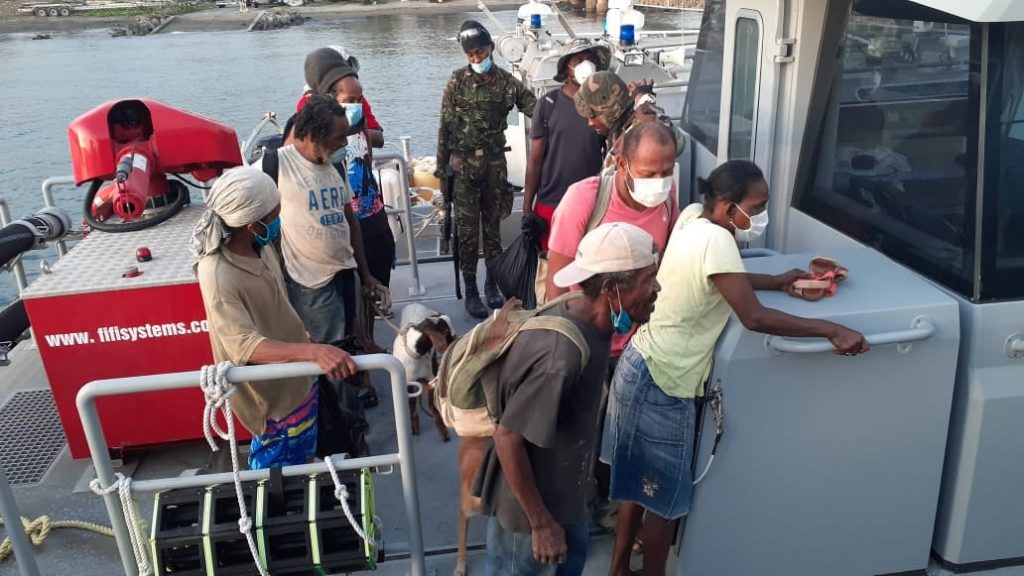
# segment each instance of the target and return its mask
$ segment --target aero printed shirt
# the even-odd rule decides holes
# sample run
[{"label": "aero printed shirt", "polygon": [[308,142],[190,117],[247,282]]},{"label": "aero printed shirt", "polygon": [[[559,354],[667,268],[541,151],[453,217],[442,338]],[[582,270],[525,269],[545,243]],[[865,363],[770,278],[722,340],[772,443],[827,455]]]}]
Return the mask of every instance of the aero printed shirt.
[{"label": "aero printed shirt", "polygon": [[291,145],[278,149],[279,171],[278,184],[281,194],[281,225],[282,247],[286,270],[291,279],[308,288],[319,288],[328,283],[339,271],[356,267],[349,229],[344,210],[352,199],[347,179],[330,163],[316,164],[306,159]]}]

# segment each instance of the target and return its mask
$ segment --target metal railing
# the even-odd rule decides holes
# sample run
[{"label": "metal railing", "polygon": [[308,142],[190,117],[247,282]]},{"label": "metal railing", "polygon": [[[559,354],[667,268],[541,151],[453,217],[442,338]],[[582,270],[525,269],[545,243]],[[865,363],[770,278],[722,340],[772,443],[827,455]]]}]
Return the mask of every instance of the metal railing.
[{"label": "metal railing", "polygon": [[[27,286],[27,279],[21,255],[15,258],[11,264],[11,268],[13,269],[19,289],[19,293],[23,291]],[[0,227],[5,227],[12,222],[8,201],[4,197],[0,197]]]},{"label": "metal railing", "polygon": [[[912,343],[929,339],[936,333],[937,329],[933,321],[928,316],[919,316],[912,321],[910,329],[864,335],[866,341],[872,346],[896,344],[899,351],[904,353],[909,352]],[[810,340],[797,340],[776,336],[765,336],[764,347],[772,354],[791,353],[820,353],[833,351],[835,347],[827,340],[820,339]]]},{"label": "metal railing", "polygon": [[15,559],[21,576],[40,576],[40,572],[34,556],[34,552],[22,524],[20,513],[16,505],[11,488],[5,473],[0,468],[0,514],[7,529],[7,534],[10,539]]},{"label": "metal railing", "polygon": [[[409,179],[408,160],[405,153],[386,150],[374,153],[373,158],[376,165],[380,165],[389,162],[395,162],[398,166],[401,189],[400,198],[401,205],[399,209],[401,214],[404,218],[404,224],[406,241],[413,278],[413,284],[409,289],[409,296],[419,296],[424,295],[426,291],[421,284],[413,228],[413,219],[408,180]],[[403,150],[407,149],[408,145],[403,143]]]},{"label": "metal railing", "polygon": [[[358,370],[386,370],[390,378],[399,452],[362,458],[340,460],[333,466],[337,470],[351,470],[369,467],[399,465],[409,531],[409,552],[411,560],[411,576],[425,576],[425,556],[412,439],[407,386],[404,368],[397,359],[390,355],[378,354],[353,357]],[[79,390],[76,401],[98,480],[103,487],[114,486],[116,481],[96,405],[97,398],[133,393],[199,387],[200,371],[92,381]],[[322,371],[312,362],[234,367],[226,373],[228,381],[235,383],[321,375]],[[103,496],[126,575],[137,576],[137,570],[123,509],[116,491]],[[132,482],[132,490],[150,492],[175,488],[200,487],[233,480],[231,473],[160,479]],[[328,471],[327,464],[319,463],[284,467],[281,472],[286,476],[306,475]],[[269,470],[242,471],[240,476],[244,481],[269,478]]]},{"label": "metal railing", "polygon": [[[59,185],[75,185],[75,180],[73,176],[59,176],[48,178],[44,180],[41,186],[45,207],[58,207],[52,191],[53,187]],[[58,258],[63,258],[67,253],[67,248],[66,243],[63,239],[56,242],[57,248]]]}]

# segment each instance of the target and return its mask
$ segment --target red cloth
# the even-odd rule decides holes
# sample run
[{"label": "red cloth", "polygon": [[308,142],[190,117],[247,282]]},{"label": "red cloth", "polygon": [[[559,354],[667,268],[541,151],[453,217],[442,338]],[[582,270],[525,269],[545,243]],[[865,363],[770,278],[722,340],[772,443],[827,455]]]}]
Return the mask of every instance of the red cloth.
[{"label": "red cloth", "polygon": [[544,220],[547,225],[544,233],[540,239],[540,247],[541,251],[547,251],[553,219],[556,207],[547,205],[540,202],[536,202],[534,208],[534,213],[539,217]]},{"label": "red cloth", "polygon": [[[373,130],[383,130],[383,128],[374,115],[370,104],[364,96],[362,102],[363,114],[366,120],[366,128]],[[312,94],[312,92],[306,92],[301,96],[296,105],[296,111],[300,111]]]}]

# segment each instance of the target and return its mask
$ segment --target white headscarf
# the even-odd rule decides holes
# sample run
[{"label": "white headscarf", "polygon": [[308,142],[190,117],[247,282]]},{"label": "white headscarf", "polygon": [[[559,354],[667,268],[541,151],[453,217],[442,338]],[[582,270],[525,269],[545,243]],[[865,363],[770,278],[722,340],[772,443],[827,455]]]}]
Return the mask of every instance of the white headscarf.
[{"label": "white headscarf", "polygon": [[280,203],[280,194],[273,179],[261,170],[250,167],[238,167],[226,170],[213,186],[205,200],[206,209],[194,229],[190,244],[190,250],[196,262],[204,256],[217,252],[229,234],[227,227],[236,228],[255,222],[270,213]]}]

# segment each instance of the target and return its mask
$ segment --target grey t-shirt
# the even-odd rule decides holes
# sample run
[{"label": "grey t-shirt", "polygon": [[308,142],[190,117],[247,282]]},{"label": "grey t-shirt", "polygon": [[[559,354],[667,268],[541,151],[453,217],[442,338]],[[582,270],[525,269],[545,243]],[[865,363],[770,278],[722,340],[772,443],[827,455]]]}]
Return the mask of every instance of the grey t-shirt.
[{"label": "grey t-shirt", "polygon": [[[517,338],[507,354],[500,371],[496,408],[498,424],[523,436],[538,490],[545,505],[558,523],[564,526],[584,521],[586,492],[590,484],[600,401],[611,342],[610,334],[603,334],[591,325],[568,314],[565,307],[549,312],[571,319],[581,331],[590,349],[589,362],[581,368],[580,350],[573,342],[558,332],[544,330],[529,333],[528,337]],[[502,473],[500,463],[492,444],[485,457],[484,464],[476,482],[475,492],[482,498],[482,509],[485,514],[496,517],[506,530],[530,534],[531,527],[523,510]]]},{"label": "grey t-shirt", "polygon": [[559,88],[551,91],[538,100],[529,135],[531,139],[545,138],[545,148],[540,181],[536,197],[538,202],[554,207],[560,202],[567,188],[573,183],[598,174],[601,170],[605,137],[598,134],[588,125],[587,120],[578,113],[572,99]]}]

